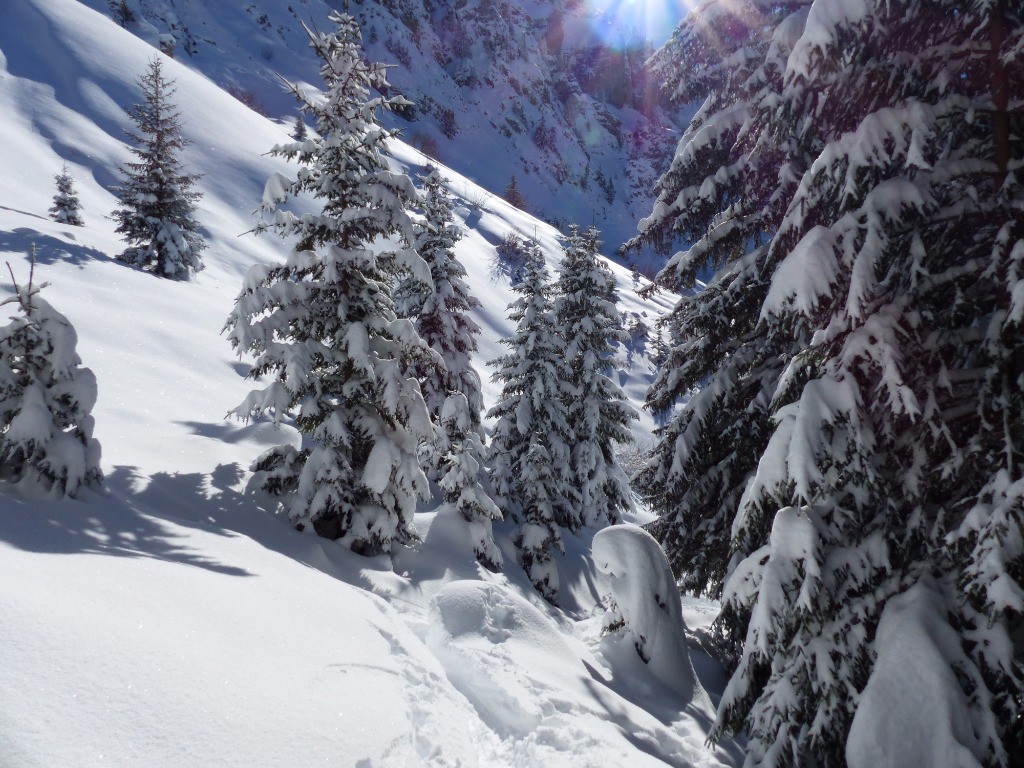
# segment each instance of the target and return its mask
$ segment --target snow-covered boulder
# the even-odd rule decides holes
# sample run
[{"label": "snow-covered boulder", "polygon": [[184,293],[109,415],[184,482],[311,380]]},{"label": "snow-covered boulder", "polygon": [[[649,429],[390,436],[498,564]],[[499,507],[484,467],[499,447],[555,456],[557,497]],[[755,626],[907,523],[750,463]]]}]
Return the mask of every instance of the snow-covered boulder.
[{"label": "snow-covered boulder", "polygon": [[618,628],[630,640],[655,677],[687,700],[706,697],[696,678],[685,641],[686,624],[683,618],[678,591],[666,556],[657,541],[643,529],[630,525],[615,525],[599,531],[594,537],[592,552],[597,569],[609,577],[613,605],[606,615],[605,624],[607,628]]}]

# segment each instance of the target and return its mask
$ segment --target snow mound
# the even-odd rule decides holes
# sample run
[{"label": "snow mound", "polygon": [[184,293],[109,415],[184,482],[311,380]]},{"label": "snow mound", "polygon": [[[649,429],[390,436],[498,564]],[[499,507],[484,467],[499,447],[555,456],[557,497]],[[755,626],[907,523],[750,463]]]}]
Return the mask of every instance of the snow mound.
[{"label": "snow mound", "polygon": [[686,627],[678,592],[667,558],[657,541],[643,529],[628,525],[615,525],[599,531],[593,539],[593,556],[597,570],[608,575],[615,606],[606,620],[606,626],[613,626],[621,622],[623,632],[633,643],[638,653],[656,677],[686,700],[706,700],[707,697],[696,678],[685,640]]}]

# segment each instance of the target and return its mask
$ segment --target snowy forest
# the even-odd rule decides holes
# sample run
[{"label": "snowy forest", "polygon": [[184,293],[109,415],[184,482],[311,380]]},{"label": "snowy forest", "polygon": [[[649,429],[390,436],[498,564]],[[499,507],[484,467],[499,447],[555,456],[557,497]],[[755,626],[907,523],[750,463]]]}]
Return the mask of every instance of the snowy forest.
[{"label": "snowy forest", "polygon": [[1013,0],[291,0],[9,0],[0,25],[0,524],[0,766],[599,766],[794,768],[1024,768],[1024,4]]}]

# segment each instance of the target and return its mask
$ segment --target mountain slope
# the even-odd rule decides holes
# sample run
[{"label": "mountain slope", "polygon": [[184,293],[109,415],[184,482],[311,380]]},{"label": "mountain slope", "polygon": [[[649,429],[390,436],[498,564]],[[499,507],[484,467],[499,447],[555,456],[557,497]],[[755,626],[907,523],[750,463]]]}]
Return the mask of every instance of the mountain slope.
[{"label": "mountain slope", "polygon": [[[24,282],[29,245],[37,246],[36,280],[50,282],[43,295],[75,324],[82,361],[97,375],[96,435],[102,445],[106,487],[77,500],[43,503],[0,485],[0,766],[180,765],[273,766],[327,763],[347,765],[715,765],[731,756],[704,748],[709,713],[704,705],[679,700],[631,653],[611,654],[600,636],[602,580],[588,559],[589,539],[567,536],[568,554],[562,559],[563,611],[542,603],[515,564],[508,525],[497,527],[509,571],[498,576],[479,571],[458,520],[428,511],[416,516],[422,543],[388,558],[362,559],[330,542],[293,532],[246,483],[250,461],[266,446],[298,438],[293,428],[225,421],[224,415],[251,387],[220,331],[248,266],[282,257],[282,243],[247,234],[267,176],[283,166],[264,152],[286,133],[180,63],[167,61],[188,138],[187,167],[205,173],[198,216],[207,237],[206,269],[188,283],[167,282],[112,260],[122,247],[107,216],[116,203],[107,189],[130,154],[122,141],[126,108],[140,98],[135,82],[154,50],[74,0],[17,0],[0,27],[0,256]],[[537,234],[550,258],[558,254],[557,232],[494,199],[479,207],[480,188],[448,171],[467,235],[457,250],[483,303],[480,370],[510,329],[503,310],[512,293],[492,268],[493,243],[513,228]],[[75,229],[46,219],[55,175],[65,160],[77,185],[87,226]],[[619,377],[635,399],[651,376],[642,349],[623,350]],[[626,270],[615,267],[626,309],[653,320],[667,305],[637,300]],[[707,656],[693,656],[713,698],[722,678]],[[686,606],[691,628],[705,625],[716,607],[696,600]],[[424,159],[396,142],[396,165],[415,171]],[[488,382],[485,398],[492,403],[497,391]]]},{"label": "mountain slope", "polygon": [[[395,65],[389,77],[396,90],[415,102],[413,107],[392,119],[407,139],[500,197],[514,174],[525,196],[527,210],[557,225],[598,223],[613,251],[636,232],[636,222],[651,211],[653,183],[667,167],[679,135],[679,115],[659,101],[657,85],[642,67],[652,48],[632,32],[623,32],[619,45],[608,45],[595,29],[600,20],[587,3],[558,0],[467,0],[458,4],[428,0],[354,0],[348,6],[360,22],[369,57]],[[324,25],[330,8],[342,5],[324,0],[293,0],[287,4],[257,0],[206,3],[195,0],[126,0],[135,17],[126,28],[155,45],[172,38],[177,56],[261,111],[289,122],[294,120],[296,105],[284,92],[279,78],[315,84],[317,68],[301,25]],[[661,258],[648,252],[634,258],[649,271]],[[96,10],[112,15],[107,0],[83,0]]]}]

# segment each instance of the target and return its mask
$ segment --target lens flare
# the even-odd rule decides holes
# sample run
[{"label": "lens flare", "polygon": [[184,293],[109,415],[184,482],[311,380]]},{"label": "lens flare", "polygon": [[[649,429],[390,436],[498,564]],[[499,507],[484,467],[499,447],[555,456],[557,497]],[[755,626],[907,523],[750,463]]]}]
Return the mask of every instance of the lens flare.
[{"label": "lens flare", "polygon": [[657,47],[665,41],[688,11],[691,3],[680,0],[586,0],[586,5],[592,17],[594,30],[607,45],[621,47],[645,40]]}]

